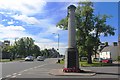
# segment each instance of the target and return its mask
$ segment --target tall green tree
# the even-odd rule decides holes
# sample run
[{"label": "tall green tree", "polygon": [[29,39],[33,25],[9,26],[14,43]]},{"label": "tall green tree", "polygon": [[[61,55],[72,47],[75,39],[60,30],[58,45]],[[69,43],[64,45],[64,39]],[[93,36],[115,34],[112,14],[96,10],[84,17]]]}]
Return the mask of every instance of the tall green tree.
[{"label": "tall green tree", "polygon": [[33,55],[39,51],[41,49],[36,45],[34,44],[34,40],[32,38],[28,37],[22,37],[24,38],[20,38],[17,42],[16,40],[15,46],[19,55],[21,55],[23,57],[30,55]]},{"label": "tall green tree", "polygon": [[[95,41],[94,52],[96,54],[97,52],[98,47],[100,45],[101,42],[100,42],[100,39],[99,38],[101,35],[104,35],[105,37],[110,35],[111,36],[115,35],[115,32],[114,32],[115,28],[112,27],[112,26],[106,24],[107,19],[111,18],[112,16],[108,16],[108,15],[100,15],[100,14],[94,17],[94,29],[95,30],[93,34],[95,38],[97,40]],[[106,43],[107,44],[107,43]],[[96,56],[96,55],[95,55]]]},{"label": "tall green tree", "polygon": [[[115,29],[111,27],[112,26],[106,24],[106,19],[109,17],[104,15],[101,17],[99,17],[93,14],[94,9],[93,8],[93,3],[91,2],[82,2],[78,3],[78,5],[76,9],[75,16],[75,24],[77,35],[76,33],[77,47],[80,54],[83,53],[87,53],[88,59],[88,63],[92,63],[91,55],[94,53],[96,53],[100,42],[100,38],[99,38],[101,34],[104,34],[105,36],[109,35],[107,34],[114,35],[114,31]],[[67,17],[63,19],[59,22],[58,23],[56,26],[61,28],[63,29],[67,29],[68,27],[68,15]],[[94,32],[94,33],[91,32],[95,31]]]},{"label": "tall green tree", "polygon": [[33,52],[35,56],[35,57],[40,56],[42,55],[40,51],[40,47],[36,45],[34,45],[32,53]]}]

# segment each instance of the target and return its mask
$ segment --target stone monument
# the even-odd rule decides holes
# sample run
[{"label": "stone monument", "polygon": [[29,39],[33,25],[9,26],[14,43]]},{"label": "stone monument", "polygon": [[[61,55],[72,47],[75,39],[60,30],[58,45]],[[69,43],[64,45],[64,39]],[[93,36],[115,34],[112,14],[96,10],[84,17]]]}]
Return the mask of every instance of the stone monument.
[{"label": "stone monument", "polygon": [[74,76],[72,75],[77,76],[82,76],[85,75],[83,76],[87,75],[86,76],[90,75],[94,75],[97,73],[94,73],[89,70],[81,70],[79,67],[79,63],[78,52],[76,44],[76,37],[74,36],[76,36],[75,21],[75,11],[76,7],[74,5],[70,5],[68,8],[68,39],[69,37],[68,42],[68,48],[65,54],[65,65],[64,69],[54,69],[50,71],[50,74],[58,76],[62,75],[60,76]]},{"label": "stone monument", "polygon": [[78,52],[76,44],[76,36],[75,21],[75,11],[76,7],[74,5],[70,5],[68,8],[68,48],[65,54],[65,68],[74,68],[79,69],[79,63]]}]

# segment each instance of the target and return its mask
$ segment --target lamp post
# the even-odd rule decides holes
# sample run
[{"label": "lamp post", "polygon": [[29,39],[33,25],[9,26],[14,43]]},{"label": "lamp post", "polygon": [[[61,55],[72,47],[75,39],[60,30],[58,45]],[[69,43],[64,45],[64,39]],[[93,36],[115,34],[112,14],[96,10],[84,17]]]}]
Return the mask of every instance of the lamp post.
[{"label": "lamp post", "polygon": [[57,34],[58,38],[58,50],[57,48],[59,54],[59,37],[60,39],[59,33],[54,33],[52,34]]}]

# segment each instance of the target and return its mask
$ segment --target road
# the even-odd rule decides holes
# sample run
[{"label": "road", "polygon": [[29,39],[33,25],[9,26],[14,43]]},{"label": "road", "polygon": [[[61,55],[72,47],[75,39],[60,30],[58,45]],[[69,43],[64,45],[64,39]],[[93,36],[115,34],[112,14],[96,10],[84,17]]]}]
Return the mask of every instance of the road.
[{"label": "road", "polygon": [[91,70],[97,73],[95,76],[58,76],[50,75],[49,72],[50,70],[55,69],[63,68],[63,65],[59,64],[56,64],[57,59],[52,59],[52,58],[50,59],[46,59],[45,61],[41,61],[25,62],[17,62],[3,63],[2,66],[2,77],[7,78],[118,78],[118,72],[119,74],[118,66],[114,66],[102,67],[81,67],[81,69],[86,69]]},{"label": "road", "polygon": [[55,64],[57,60],[58,59],[47,59],[44,61],[35,61],[37,60],[33,61],[24,61],[20,62],[18,61],[14,62],[10,62],[2,63],[2,76],[3,78],[7,77],[11,77],[19,73],[23,73],[28,70],[34,69],[38,67],[40,67],[42,70],[42,67],[48,66],[52,64]]}]

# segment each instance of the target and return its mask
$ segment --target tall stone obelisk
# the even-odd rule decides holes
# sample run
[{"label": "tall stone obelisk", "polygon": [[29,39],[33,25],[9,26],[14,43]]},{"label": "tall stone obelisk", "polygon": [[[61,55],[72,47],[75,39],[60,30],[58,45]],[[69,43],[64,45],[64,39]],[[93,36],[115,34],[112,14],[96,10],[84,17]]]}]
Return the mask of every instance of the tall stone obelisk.
[{"label": "tall stone obelisk", "polygon": [[70,5],[68,8],[68,48],[65,55],[65,68],[79,68],[79,62],[78,55],[78,51],[76,45],[76,37],[74,36],[76,36],[75,21],[75,11],[76,7],[74,5]]}]

